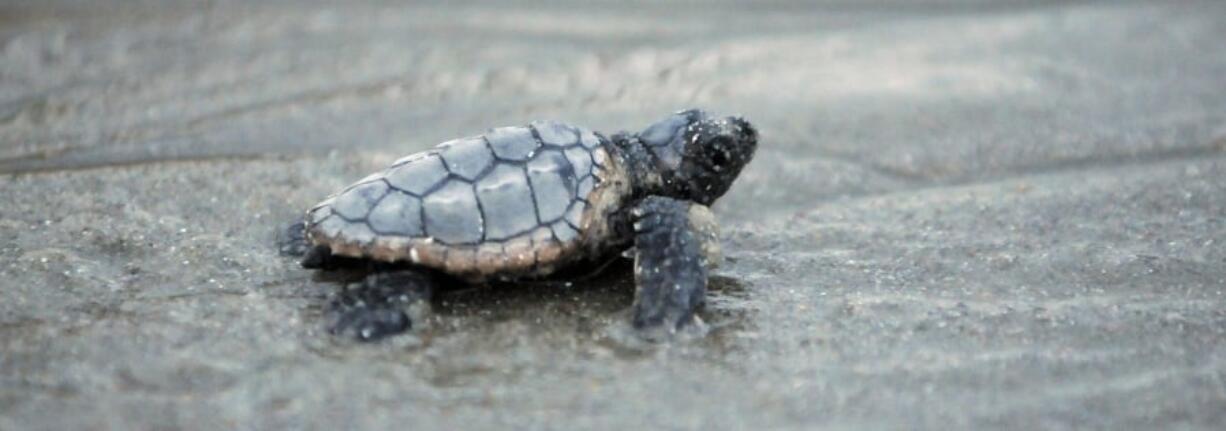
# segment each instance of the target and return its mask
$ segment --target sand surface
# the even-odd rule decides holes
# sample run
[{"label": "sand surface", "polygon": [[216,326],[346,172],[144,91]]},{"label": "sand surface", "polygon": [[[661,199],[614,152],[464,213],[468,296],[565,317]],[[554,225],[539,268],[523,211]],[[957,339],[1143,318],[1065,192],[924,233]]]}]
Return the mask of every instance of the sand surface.
[{"label": "sand surface", "polygon": [[[641,429],[984,429],[1223,429],[1226,414],[1226,2],[1029,2],[943,1],[701,2],[362,3],[9,0],[0,11],[0,429]],[[712,333],[701,339],[654,345],[635,343],[625,324],[634,286],[624,269],[585,283],[466,290],[442,295],[412,334],[373,346],[326,335],[324,304],[342,283],[301,270],[271,246],[276,228],[328,193],[405,154],[490,127],[552,117],[607,131],[639,128],[671,111],[692,106],[744,115],[759,126],[763,138],[757,158],[715,210],[724,227],[724,254],[703,316]]]}]

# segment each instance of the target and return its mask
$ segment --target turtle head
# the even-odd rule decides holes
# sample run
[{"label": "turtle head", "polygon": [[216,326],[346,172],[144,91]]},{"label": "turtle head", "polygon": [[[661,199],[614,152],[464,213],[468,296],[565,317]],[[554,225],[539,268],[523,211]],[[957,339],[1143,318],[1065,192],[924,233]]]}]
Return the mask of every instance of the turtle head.
[{"label": "turtle head", "polygon": [[716,118],[701,110],[693,109],[674,114],[665,119],[650,126],[638,134],[639,140],[655,157],[659,171],[662,194],[709,205],[727,191],[742,169],[752,158],[757,146],[757,132],[750,123],[740,117],[728,117]]}]

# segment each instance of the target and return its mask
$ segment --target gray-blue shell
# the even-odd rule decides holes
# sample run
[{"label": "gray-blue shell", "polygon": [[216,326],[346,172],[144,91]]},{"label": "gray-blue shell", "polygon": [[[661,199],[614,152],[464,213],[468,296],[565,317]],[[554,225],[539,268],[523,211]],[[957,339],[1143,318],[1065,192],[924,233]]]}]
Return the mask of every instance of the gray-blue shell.
[{"label": "gray-blue shell", "polygon": [[540,227],[548,228],[554,240],[560,243],[572,241],[581,234],[581,217],[591,204],[589,197],[600,180],[599,172],[608,159],[599,137],[589,130],[556,122],[535,122],[526,126],[494,128],[482,135],[448,141],[430,150],[400,159],[383,171],[372,175],[350,186],[311,209],[307,218],[308,231],[320,237],[339,238],[349,243],[366,244],[378,238],[396,237],[426,240],[444,245],[482,245],[540,234]]}]

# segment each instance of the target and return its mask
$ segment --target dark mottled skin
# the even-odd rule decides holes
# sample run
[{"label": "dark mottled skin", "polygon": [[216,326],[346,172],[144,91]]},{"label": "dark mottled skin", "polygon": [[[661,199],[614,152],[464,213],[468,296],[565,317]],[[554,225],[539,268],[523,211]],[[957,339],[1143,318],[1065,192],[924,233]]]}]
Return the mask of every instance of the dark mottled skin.
[{"label": "dark mottled skin", "polygon": [[[754,154],[758,137],[752,125],[738,117],[715,118],[700,110],[687,110],[672,115],[638,133],[620,133],[599,140],[602,146],[625,167],[629,191],[618,200],[620,206],[609,212],[604,224],[610,228],[604,246],[590,249],[612,254],[634,246],[636,293],[632,322],[637,329],[671,332],[694,321],[697,309],[703,304],[706,289],[708,265],[697,230],[690,219],[692,205],[708,206],[725,193]],[[332,304],[336,317],[332,330],[364,340],[374,340],[410,329],[411,323],[403,310],[408,303],[428,299],[445,274],[413,266],[366,263],[373,271],[360,288],[343,291]],[[326,269],[338,266],[338,262],[363,263],[357,260],[332,256],[326,246],[309,247],[299,221],[285,231],[280,250],[288,254],[304,254],[303,267]],[[502,158],[530,158],[529,142],[519,146],[520,136],[507,136],[507,145],[493,149]],[[576,256],[575,261],[593,262],[606,256]],[[535,201],[537,211],[558,212]],[[504,128],[504,132],[515,133],[522,129]]]},{"label": "dark mottled skin", "polygon": [[[330,308],[337,316],[330,330],[333,334],[346,335],[365,341],[375,340],[410,329],[411,321],[402,309],[417,301],[429,301],[438,283],[435,275],[428,272],[413,270],[374,271],[364,280],[361,287],[343,292],[332,303]],[[352,312],[352,310],[363,310],[363,312]]]},{"label": "dark mottled skin", "polygon": [[[673,115],[687,118],[684,139],[671,141],[663,145],[653,145],[641,139],[640,135],[620,133],[611,137],[615,145],[630,164],[629,172],[634,176],[635,190],[644,194],[653,194],[691,201],[708,206],[727,191],[742,169],[752,158],[756,149],[757,131],[746,121],[739,118],[711,119],[705,112],[698,110],[688,110]],[[672,152],[679,153],[680,157],[674,158],[667,155]]]},{"label": "dark mottled skin", "polygon": [[701,256],[699,240],[688,225],[689,202],[661,196],[650,196],[640,201],[633,212],[636,250],[635,263],[635,279],[637,288],[633,310],[633,323],[636,328],[667,327],[679,327],[691,321],[694,312],[704,301],[707,277],[707,264]]}]

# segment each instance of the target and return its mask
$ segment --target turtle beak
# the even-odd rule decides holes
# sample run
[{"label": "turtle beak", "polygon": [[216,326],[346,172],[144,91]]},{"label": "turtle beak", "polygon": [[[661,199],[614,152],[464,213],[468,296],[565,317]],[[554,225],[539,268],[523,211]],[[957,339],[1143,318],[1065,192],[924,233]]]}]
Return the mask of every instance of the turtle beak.
[{"label": "turtle beak", "polygon": [[757,130],[747,121],[742,117],[737,116],[733,117],[728,117],[728,122],[731,126],[731,128],[737,137],[739,142],[749,145],[751,147],[756,147],[758,136]]}]

